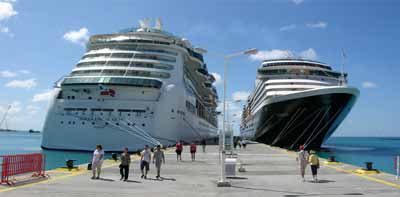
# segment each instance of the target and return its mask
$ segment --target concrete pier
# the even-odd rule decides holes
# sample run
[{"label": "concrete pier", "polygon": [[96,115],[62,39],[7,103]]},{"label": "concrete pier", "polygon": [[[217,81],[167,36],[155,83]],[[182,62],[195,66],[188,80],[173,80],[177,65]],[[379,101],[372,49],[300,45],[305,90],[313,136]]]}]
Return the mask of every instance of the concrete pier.
[{"label": "concrete pier", "polygon": [[139,162],[137,156],[133,157],[134,161],[131,165],[130,177],[128,182],[120,181],[118,163],[111,161],[105,161],[101,180],[90,180],[91,172],[83,169],[78,171],[56,170],[49,171],[50,178],[37,182],[14,186],[0,186],[0,197],[27,197],[38,196],[42,197],[65,196],[71,197],[92,196],[100,197],[119,196],[183,196],[187,197],[202,196],[285,196],[354,196],[358,195],[369,196],[400,196],[400,181],[396,181],[393,175],[383,173],[374,175],[355,174],[356,167],[344,164],[324,164],[323,159],[319,174],[319,183],[311,182],[311,171],[307,168],[306,182],[302,181],[299,175],[298,165],[295,159],[295,154],[281,149],[274,148],[261,144],[249,144],[245,150],[238,150],[238,157],[246,171],[240,173],[236,171],[236,177],[228,179],[233,187],[221,188],[216,187],[216,183],[219,178],[218,151],[217,146],[207,146],[207,153],[202,153],[199,146],[195,162],[190,161],[189,148],[184,147],[183,161],[176,161],[176,154],[171,150],[166,152],[166,163],[162,168],[161,176],[164,180],[155,180],[155,165],[151,165],[150,172],[146,180],[140,178]]}]

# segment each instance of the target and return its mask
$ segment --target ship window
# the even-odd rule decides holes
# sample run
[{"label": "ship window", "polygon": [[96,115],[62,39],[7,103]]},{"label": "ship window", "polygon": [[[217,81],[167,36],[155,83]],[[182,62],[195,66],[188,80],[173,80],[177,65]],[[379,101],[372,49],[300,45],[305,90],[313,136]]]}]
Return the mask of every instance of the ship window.
[{"label": "ship window", "polygon": [[127,123],[128,126],[130,126],[130,123]]},{"label": "ship window", "polygon": [[108,125],[110,123],[106,122],[105,121],[105,125]]},{"label": "ship window", "polygon": [[75,96],[70,97],[73,99],[75,99]]},{"label": "ship window", "polygon": [[84,123],[86,122],[82,122],[82,125],[86,124]]},{"label": "ship window", "polygon": [[88,99],[91,100],[93,98],[89,96]]},{"label": "ship window", "polygon": [[95,125],[95,122],[92,122],[92,125]]},{"label": "ship window", "polygon": [[116,123],[117,127],[119,124],[120,123]]},{"label": "ship window", "polygon": [[61,125],[62,124],[65,122],[61,121]]},{"label": "ship window", "polygon": [[143,122],[142,126],[145,127],[145,124]]}]

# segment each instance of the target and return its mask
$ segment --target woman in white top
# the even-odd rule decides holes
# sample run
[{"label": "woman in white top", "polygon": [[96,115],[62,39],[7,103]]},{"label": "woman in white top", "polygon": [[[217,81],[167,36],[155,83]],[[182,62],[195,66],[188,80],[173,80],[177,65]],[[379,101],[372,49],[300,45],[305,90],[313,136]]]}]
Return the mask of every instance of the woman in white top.
[{"label": "woman in white top", "polygon": [[[96,145],[96,149],[93,154],[92,163],[92,168],[93,176],[90,178],[95,179],[99,179],[100,177],[101,169],[103,161],[104,156],[104,152],[102,148],[102,145]],[[97,172],[97,178],[96,175],[96,170]]]},{"label": "woman in white top", "polygon": [[305,177],[304,179],[305,174],[305,170],[307,166],[308,162],[309,155],[307,151],[304,150],[304,145],[301,145],[300,148],[300,152],[299,150],[298,155],[296,159],[299,162],[300,166],[300,171],[303,182],[305,181]]}]

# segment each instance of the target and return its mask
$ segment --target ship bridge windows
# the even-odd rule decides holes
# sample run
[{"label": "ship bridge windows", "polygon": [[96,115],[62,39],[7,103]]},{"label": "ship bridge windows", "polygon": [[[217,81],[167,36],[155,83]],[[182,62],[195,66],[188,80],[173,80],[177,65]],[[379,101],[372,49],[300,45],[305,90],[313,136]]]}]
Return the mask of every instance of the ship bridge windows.
[{"label": "ship bridge windows", "polygon": [[[330,71],[318,70],[312,70],[294,69],[260,69],[257,71],[261,74],[266,75],[285,75],[283,74],[292,75],[296,75],[313,76],[317,76],[332,77],[337,78],[341,76],[341,73],[334,72]],[[346,76],[347,76],[347,74],[343,74]]]},{"label": "ship bridge windows", "polygon": [[144,71],[134,70],[117,70],[107,69],[103,70],[97,69],[99,70],[85,70],[75,71],[71,73],[71,76],[120,76],[139,76],[146,77],[165,78],[170,78],[170,74],[165,72]]},{"label": "ship bridge windows", "polygon": [[116,85],[123,85],[139,87],[155,88],[160,89],[162,85],[162,82],[158,80],[152,79],[133,78],[129,78],[123,77],[125,78],[111,77],[68,77],[66,78],[65,78],[61,85],[63,86],[70,85],[92,85],[90,84],[97,85],[101,84]]},{"label": "ship bridge windows", "polygon": [[176,62],[176,58],[174,57],[167,56],[163,55],[150,54],[146,54],[128,53],[112,53],[110,54],[90,54],[86,55],[81,59],[84,60],[88,60],[98,58],[102,58],[106,59],[111,58],[117,58],[136,59],[144,59],[157,60],[169,62]]},{"label": "ship bridge windows", "polygon": [[140,62],[118,61],[93,61],[89,62],[86,62],[80,63],[75,67],[105,67],[103,66],[112,67],[130,67],[149,68],[153,68],[167,70],[171,70],[175,67],[173,65],[158,63],[150,63]]},{"label": "ship bridge windows", "polygon": [[115,51],[123,51],[130,52],[135,51],[142,52],[146,52],[163,53],[172,55],[176,56],[179,54],[176,52],[164,49],[162,49],[158,47],[154,47],[141,45],[127,44],[120,44],[114,47],[109,47],[109,45],[100,45],[91,47],[89,53],[103,53]]}]

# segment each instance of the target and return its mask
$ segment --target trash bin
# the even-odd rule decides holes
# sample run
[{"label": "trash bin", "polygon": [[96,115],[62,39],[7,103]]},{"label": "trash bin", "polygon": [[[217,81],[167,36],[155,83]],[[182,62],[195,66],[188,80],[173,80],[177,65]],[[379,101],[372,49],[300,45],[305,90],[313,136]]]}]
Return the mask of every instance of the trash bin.
[{"label": "trash bin", "polygon": [[225,161],[225,169],[226,177],[235,177],[236,169],[236,162],[237,162],[236,158],[226,158]]}]

